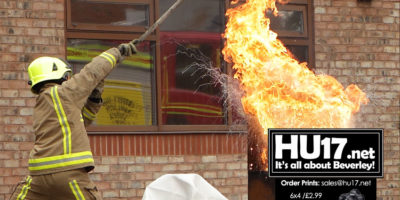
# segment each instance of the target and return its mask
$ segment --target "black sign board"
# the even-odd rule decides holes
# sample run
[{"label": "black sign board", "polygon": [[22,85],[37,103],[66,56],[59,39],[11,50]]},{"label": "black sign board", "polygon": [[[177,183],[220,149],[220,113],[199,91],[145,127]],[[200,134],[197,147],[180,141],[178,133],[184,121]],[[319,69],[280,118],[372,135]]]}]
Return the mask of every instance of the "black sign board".
[{"label": "black sign board", "polygon": [[370,178],[383,177],[383,129],[269,129],[268,142],[268,155],[269,177],[275,177],[351,177]]},{"label": "black sign board", "polygon": [[283,179],[277,178],[275,183],[276,191],[276,200],[289,200],[302,199],[337,200],[376,200],[376,178],[308,178],[304,179],[296,178],[287,178]]}]

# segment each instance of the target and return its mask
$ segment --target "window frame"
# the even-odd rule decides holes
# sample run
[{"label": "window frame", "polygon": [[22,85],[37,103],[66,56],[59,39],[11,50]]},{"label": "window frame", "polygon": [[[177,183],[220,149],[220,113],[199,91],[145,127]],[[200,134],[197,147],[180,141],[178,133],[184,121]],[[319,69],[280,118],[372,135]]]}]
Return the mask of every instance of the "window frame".
[{"label": "window frame", "polygon": [[[306,10],[306,6],[303,4],[290,4],[286,5],[277,5],[278,11],[300,11],[303,13],[303,22],[304,28],[303,33],[290,31],[280,30],[276,30],[279,36],[288,37],[300,37],[304,38],[308,37],[308,23],[307,18],[308,14]],[[278,13],[279,16],[279,12]]]},{"label": "window frame", "polygon": [[[157,125],[147,125],[125,126],[119,126],[103,125],[101,126],[91,126],[87,127],[88,133],[93,133],[97,134],[106,133],[114,133],[135,132],[154,132],[158,131]],[[141,34],[136,33],[134,34],[130,34],[126,33],[122,34],[118,33],[103,33],[81,32],[76,32],[74,31],[70,32],[66,31],[66,39],[102,39],[106,40],[112,38],[116,40],[131,40],[134,38],[138,38]],[[151,35],[145,40],[156,42],[156,35]],[[67,40],[64,41],[67,43]],[[67,48],[67,45],[64,46]],[[156,103],[153,104],[156,106]]]},{"label": "window frame", "polygon": [[277,31],[278,35],[278,39],[282,41],[285,45],[300,46],[308,46],[308,67],[312,70],[314,70],[315,62],[315,55],[314,42],[315,38],[314,33],[315,29],[314,28],[314,15],[313,0],[292,0],[287,4],[281,4],[277,5],[279,11],[280,8],[284,10],[288,10],[295,7],[302,6],[306,8],[305,12],[306,16],[303,15],[305,33],[306,32],[308,33],[300,36],[295,34],[294,32],[287,32]]},{"label": "window frame", "polygon": [[[107,31],[114,30],[112,31],[131,32],[142,32],[146,31],[147,27],[148,26],[124,26],[104,25],[106,24],[100,25],[96,25],[88,23],[72,23],[71,10],[71,0],[67,0],[66,3],[66,20],[67,18],[66,29],[69,30],[75,30],[80,31],[78,30],[97,31]],[[95,2],[118,3],[126,3],[142,5],[148,5],[149,7],[149,26],[151,26],[154,21],[154,15],[151,13],[154,13],[154,1],[152,0],[133,0],[135,1],[129,0],[87,0],[86,1],[91,2]]]},{"label": "window frame", "polygon": [[[231,106],[229,105],[224,108],[227,115],[227,123],[223,125],[170,125],[162,124],[162,114],[161,109],[162,103],[161,99],[162,87],[161,83],[162,77],[161,71],[162,69],[161,62],[160,31],[158,28],[146,39],[155,43],[155,56],[154,67],[155,79],[152,86],[155,91],[152,92],[152,97],[156,112],[156,123],[152,125],[120,126],[91,126],[87,129],[89,134],[167,134],[176,133],[180,134],[193,133],[243,133],[247,131],[247,124],[234,124]],[[80,27],[84,24],[73,26],[71,22],[71,0],[65,1],[66,10],[65,13],[66,24],[65,31],[65,52],[67,52],[67,39],[97,39],[130,40],[137,38],[146,31],[148,27],[144,26],[124,27],[115,28],[115,26],[109,25],[84,28]],[[314,31],[313,24],[312,0],[291,0],[290,4],[306,4],[307,8],[307,31],[307,37],[279,37],[283,42],[292,45],[299,45],[303,46],[307,45],[309,50],[309,62],[313,67],[314,59],[314,47],[313,45],[314,39],[313,35]],[[104,2],[118,2],[141,3],[149,3],[149,18],[150,26],[163,14],[159,12],[159,0],[100,0]],[[232,64],[223,62],[226,68],[226,73],[233,78]],[[226,10],[236,6],[239,4],[232,5],[230,2],[233,0],[225,0],[225,6]],[[87,0],[90,1],[101,1],[99,0]],[[111,27],[113,31],[109,31]]]},{"label": "window frame", "polygon": [[[221,125],[172,125],[162,124],[162,113],[161,109],[162,105],[162,88],[161,84],[162,76],[161,71],[162,73],[161,59],[156,59],[157,67],[156,73],[157,79],[157,118],[158,132],[168,133],[169,132],[182,132],[180,133],[190,132],[199,133],[203,131],[210,132],[219,133],[217,132],[225,133],[229,131],[231,122],[230,119],[230,110],[227,111],[228,116],[227,124]],[[160,9],[159,0],[155,0],[155,19],[157,19],[163,14],[159,12]],[[156,58],[161,58],[161,49],[160,45],[156,45]],[[157,38],[160,38],[160,28],[156,28],[156,34]],[[225,8],[228,8],[229,2],[228,0],[225,0]],[[246,130],[245,127],[242,127],[241,130],[242,131]],[[226,66],[228,71],[229,67]]]}]

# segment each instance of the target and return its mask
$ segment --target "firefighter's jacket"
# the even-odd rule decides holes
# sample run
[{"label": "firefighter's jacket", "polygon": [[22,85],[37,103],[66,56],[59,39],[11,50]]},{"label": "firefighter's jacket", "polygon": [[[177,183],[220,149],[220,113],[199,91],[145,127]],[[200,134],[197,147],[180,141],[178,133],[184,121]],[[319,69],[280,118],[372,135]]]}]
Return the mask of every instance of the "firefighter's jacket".
[{"label": "firefighter's jacket", "polygon": [[84,119],[90,121],[94,119],[95,113],[99,110],[100,105],[89,100],[88,97],[96,86],[106,77],[121,58],[120,52],[115,47],[104,52],[95,58],[69,80],[65,81],[60,85],[51,83],[45,84],[41,89],[36,101],[33,116],[33,127],[35,135],[35,144],[30,154],[29,163],[29,170],[31,175],[40,175],[80,168],[84,168],[89,171],[94,168],[94,162],[85,126]]}]

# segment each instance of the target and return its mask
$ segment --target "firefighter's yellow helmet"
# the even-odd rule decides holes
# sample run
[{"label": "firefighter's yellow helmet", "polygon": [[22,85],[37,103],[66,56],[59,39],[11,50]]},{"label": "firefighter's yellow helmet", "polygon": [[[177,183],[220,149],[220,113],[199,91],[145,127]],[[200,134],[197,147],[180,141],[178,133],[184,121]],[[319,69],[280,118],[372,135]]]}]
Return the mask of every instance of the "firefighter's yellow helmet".
[{"label": "firefighter's yellow helmet", "polygon": [[58,58],[52,57],[40,57],[36,59],[28,66],[29,81],[28,84],[31,85],[31,89],[35,94],[34,88],[37,84],[46,81],[55,80],[59,80],[64,78],[66,79],[72,72],[70,65],[66,62]]}]

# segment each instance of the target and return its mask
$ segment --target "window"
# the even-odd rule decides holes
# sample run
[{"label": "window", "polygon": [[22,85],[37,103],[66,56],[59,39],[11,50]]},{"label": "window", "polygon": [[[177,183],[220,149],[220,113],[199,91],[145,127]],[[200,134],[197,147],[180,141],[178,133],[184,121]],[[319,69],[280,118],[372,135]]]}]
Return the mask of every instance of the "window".
[{"label": "window", "polygon": [[[152,81],[154,78],[154,53],[151,47],[151,42],[147,41],[141,43],[137,46],[139,53],[124,60],[117,68],[112,71],[105,81],[105,86],[103,96],[103,108],[98,112],[94,125],[152,125],[156,122],[154,113],[155,113],[154,103],[152,101]],[[72,38],[67,40],[67,55],[68,60],[73,66],[73,72],[80,71],[91,59],[109,48],[117,46],[121,43],[127,41],[117,40],[76,39]]]},{"label": "window", "polygon": [[[296,59],[301,62],[307,62],[310,68],[315,65],[314,52],[314,46],[313,42],[314,38],[313,17],[313,0],[291,0],[286,4],[281,4],[277,3],[276,5],[278,9],[278,16],[275,16],[269,11],[266,12],[266,16],[270,19],[271,24],[270,25],[271,30],[272,30],[278,34],[278,39],[281,40]],[[239,0],[237,4],[232,5],[234,7],[246,2],[245,0]]]},{"label": "window", "polygon": [[[226,67],[221,54],[222,45],[221,34],[224,29],[225,0],[185,0],[167,19],[162,25],[143,42],[137,46],[139,53],[124,60],[105,80],[105,90],[103,94],[104,105],[98,114],[95,123],[88,131],[122,132],[141,131],[147,132],[227,130],[227,112],[221,99],[220,86],[212,83],[212,78],[206,75],[209,68],[224,71]],[[73,66],[75,72],[79,72],[85,64],[105,50],[138,37],[143,34],[176,0],[67,0],[67,29],[66,33],[67,53],[67,59]]]},{"label": "window", "polygon": [[[154,20],[154,2],[149,0],[137,0],[133,1],[123,0],[67,0],[67,30],[66,34],[67,42],[67,59],[73,66],[74,72],[79,72],[82,67],[102,52],[110,48],[139,37]],[[156,83],[156,38],[154,32],[148,39],[137,46],[139,53],[126,59],[106,78],[103,96],[103,106],[97,116],[91,131],[130,131],[134,126],[136,131],[152,131],[157,124]]]},{"label": "window", "polygon": [[[219,86],[213,84],[212,77],[207,76],[209,69],[217,69],[221,71],[225,71],[225,66],[222,60],[221,54],[222,46],[221,34],[224,28],[224,19],[225,1],[217,0],[187,0],[182,3],[169,17],[160,27],[161,59],[161,81],[162,85],[161,98],[161,102],[162,124],[171,125],[221,125],[226,124],[227,120],[225,109],[224,109]],[[162,13],[171,6],[174,0],[169,0],[165,1],[160,1],[160,13]]]},{"label": "window", "polygon": [[274,16],[269,10],[266,15],[271,19],[271,29],[277,31],[279,35],[282,35],[298,37],[307,37],[307,23],[306,19],[307,15],[305,6],[297,5],[291,5],[279,6],[278,4],[278,9],[279,11],[278,16]]},{"label": "window", "polygon": [[[105,82],[105,90],[103,95],[104,105],[98,115],[94,124],[88,131],[101,132],[178,132],[225,131],[229,129],[237,115],[229,106],[225,105],[221,92],[221,85],[214,83],[213,78],[209,76],[210,69],[230,74],[230,67],[224,61],[222,53],[223,43],[221,35],[225,27],[225,11],[231,0],[185,0],[145,41],[138,45],[139,53],[124,60],[107,78]],[[177,0],[66,0],[67,23],[66,38],[67,50],[67,59],[73,66],[76,73],[94,57],[99,55],[102,51],[139,37]],[[313,59],[311,11],[311,0],[293,0],[287,5],[280,5],[281,11],[279,17],[272,19],[272,28],[278,32],[279,37],[299,60],[313,63]]]},{"label": "window", "polygon": [[279,12],[276,17],[269,12],[265,14],[271,19],[271,29],[278,33],[278,37],[285,45],[288,49],[298,61],[303,62],[307,62],[309,67],[314,66],[314,60],[313,29],[313,25],[312,18],[313,20],[312,0],[292,0],[287,4],[283,5],[279,4],[277,6]]},{"label": "window", "polygon": [[67,28],[70,30],[93,30],[100,31],[98,30],[111,31],[145,31],[145,26],[149,26],[151,21],[153,20],[151,13],[153,12],[153,5],[151,0],[138,0],[134,1],[122,0],[114,1],[116,0],[69,0],[67,3]]}]

